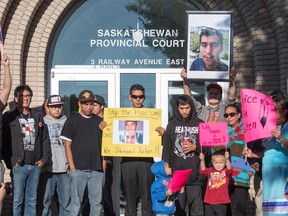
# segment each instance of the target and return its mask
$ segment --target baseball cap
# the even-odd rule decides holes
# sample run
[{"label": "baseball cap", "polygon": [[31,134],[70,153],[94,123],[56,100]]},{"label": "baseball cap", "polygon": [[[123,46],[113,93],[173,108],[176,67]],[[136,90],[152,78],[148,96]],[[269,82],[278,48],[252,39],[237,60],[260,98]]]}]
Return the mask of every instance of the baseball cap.
[{"label": "baseball cap", "polygon": [[48,101],[47,104],[48,106],[59,105],[63,105],[64,103],[60,95],[52,95],[48,97]]},{"label": "baseball cap", "polygon": [[213,88],[218,89],[222,95],[222,88],[219,84],[215,83],[212,83],[207,86],[207,91],[208,91]]},{"label": "baseball cap", "polygon": [[94,101],[95,102],[101,105],[106,106],[105,100],[104,97],[103,97],[99,95],[94,95],[95,98]]},{"label": "baseball cap", "polygon": [[94,101],[94,97],[95,99],[93,92],[89,90],[84,90],[82,91],[81,91],[78,97],[78,101],[80,102],[89,101]]}]

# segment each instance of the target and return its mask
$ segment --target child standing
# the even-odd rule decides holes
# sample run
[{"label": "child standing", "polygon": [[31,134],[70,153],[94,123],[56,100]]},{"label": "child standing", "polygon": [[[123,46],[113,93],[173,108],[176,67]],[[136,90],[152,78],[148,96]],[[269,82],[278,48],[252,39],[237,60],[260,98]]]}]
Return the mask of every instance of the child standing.
[{"label": "child standing", "polygon": [[175,203],[175,199],[176,199],[179,192],[174,193],[172,190],[168,189],[171,178],[172,173],[172,169],[170,168],[168,163],[163,160],[156,162],[151,166],[151,170],[155,176],[155,180],[151,186],[152,209],[156,214],[156,216],[165,216],[172,215],[174,214],[176,210]]},{"label": "child standing", "polygon": [[[209,168],[206,168],[204,159],[204,154],[201,152],[199,156],[200,160],[200,173],[208,177],[205,195],[204,199],[205,207],[205,216],[222,216],[226,214],[227,206],[226,206],[230,201],[228,189],[229,184],[229,180],[232,175],[232,167],[229,158],[229,152],[226,151],[224,156],[224,151],[220,150],[215,152],[212,156],[212,163],[213,167]],[[226,169],[225,167],[226,164]]]}]

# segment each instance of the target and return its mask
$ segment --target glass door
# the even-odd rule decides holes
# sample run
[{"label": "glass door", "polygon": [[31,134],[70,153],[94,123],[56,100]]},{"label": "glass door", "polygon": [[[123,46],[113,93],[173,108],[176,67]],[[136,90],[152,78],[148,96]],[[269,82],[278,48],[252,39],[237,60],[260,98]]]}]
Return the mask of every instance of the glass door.
[{"label": "glass door", "polygon": [[[175,103],[175,99],[180,95],[184,93],[183,90],[183,81],[181,77],[180,76],[179,70],[178,70],[173,73],[162,73],[160,79],[161,92],[160,103],[163,109],[162,110],[162,123],[164,127],[166,127],[169,121],[173,119],[174,117],[174,110],[176,107]],[[196,100],[202,103],[203,104],[205,104],[205,82],[203,81],[196,81],[191,82],[190,85],[192,95],[196,98]]]},{"label": "glass door", "polygon": [[50,94],[59,94],[64,100],[64,115],[68,116],[73,113],[78,111],[78,107],[77,102],[79,93],[85,89],[90,90],[95,94],[103,96],[105,99],[106,104],[110,107],[115,107],[115,103],[114,96],[116,95],[115,88],[115,73],[110,73],[106,71],[103,73],[95,73],[95,71],[90,69],[73,69],[57,68],[51,70],[51,87]]}]

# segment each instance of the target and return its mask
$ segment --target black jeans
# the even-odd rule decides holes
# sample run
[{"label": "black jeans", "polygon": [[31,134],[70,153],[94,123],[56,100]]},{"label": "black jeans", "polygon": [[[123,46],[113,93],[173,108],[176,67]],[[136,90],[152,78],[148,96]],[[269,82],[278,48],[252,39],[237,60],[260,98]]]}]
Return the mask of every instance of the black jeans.
[{"label": "black jeans", "polygon": [[239,186],[230,185],[229,188],[229,192],[231,199],[231,205],[228,205],[227,213],[226,216],[246,216],[246,207],[248,192],[248,188]]},{"label": "black jeans", "polygon": [[175,216],[186,216],[186,211],[190,212],[189,213],[189,216],[204,216],[203,204],[202,191],[202,185],[195,185],[191,186],[185,186],[185,191],[184,193],[179,195],[178,200],[177,199],[175,203],[176,205],[176,211]]},{"label": "black jeans", "polygon": [[210,204],[205,204],[205,216],[224,216],[226,214],[227,206],[226,204],[218,204],[214,205]]},{"label": "black jeans", "polygon": [[133,216],[137,215],[137,204],[139,193],[141,198],[142,216],[150,216],[154,215],[152,211],[151,190],[151,185],[154,180],[154,176],[150,169],[153,163],[141,161],[132,161],[130,162],[126,162],[122,163],[122,177],[123,185],[126,201],[125,216]]}]

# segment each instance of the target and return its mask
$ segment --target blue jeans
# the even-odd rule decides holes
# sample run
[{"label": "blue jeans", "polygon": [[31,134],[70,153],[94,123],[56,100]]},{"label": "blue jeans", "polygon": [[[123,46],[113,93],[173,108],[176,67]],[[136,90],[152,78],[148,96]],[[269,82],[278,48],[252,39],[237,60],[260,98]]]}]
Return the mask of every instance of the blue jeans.
[{"label": "blue jeans", "polygon": [[36,216],[36,208],[37,188],[38,186],[41,169],[41,168],[36,165],[26,165],[22,166],[18,166],[13,168],[13,216],[21,216],[21,207],[23,202],[24,194],[25,192],[25,201],[24,216]]},{"label": "blue jeans", "polygon": [[54,173],[50,173],[50,172],[46,174],[44,174],[48,177],[46,185],[44,197],[43,202],[43,207],[42,216],[50,216],[52,215],[51,206],[52,199],[54,195],[55,189],[57,190],[59,205],[59,215],[64,216],[69,216],[70,214],[69,206],[70,198],[70,178],[68,174],[66,173],[58,173],[60,174]]},{"label": "blue jeans", "polygon": [[71,179],[71,196],[70,211],[70,215],[76,216],[81,214],[81,205],[83,198],[86,185],[88,190],[88,195],[90,206],[90,216],[99,216],[102,208],[101,202],[102,194],[102,190],[104,177],[104,173],[96,171],[85,171],[78,170],[74,171],[69,174]]}]

